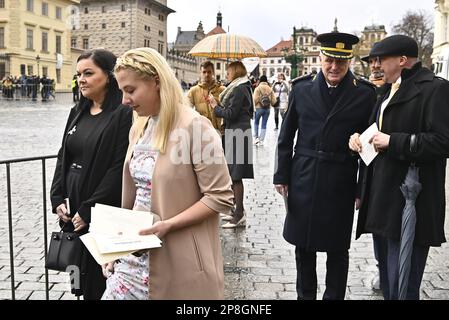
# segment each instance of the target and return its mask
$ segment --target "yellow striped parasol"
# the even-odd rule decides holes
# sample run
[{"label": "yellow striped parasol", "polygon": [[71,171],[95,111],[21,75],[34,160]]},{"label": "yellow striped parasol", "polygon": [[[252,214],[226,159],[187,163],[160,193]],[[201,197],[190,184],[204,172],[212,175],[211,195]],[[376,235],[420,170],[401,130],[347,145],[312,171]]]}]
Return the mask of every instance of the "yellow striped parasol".
[{"label": "yellow striped parasol", "polygon": [[248,37],[232,34],[217,34],[205,38],[199,42],[190,50],[189,54],[193,56],[213,58],[218,58],[241,59],[249,57],[267,57],[266,53],[258,43],[252,39]]}]

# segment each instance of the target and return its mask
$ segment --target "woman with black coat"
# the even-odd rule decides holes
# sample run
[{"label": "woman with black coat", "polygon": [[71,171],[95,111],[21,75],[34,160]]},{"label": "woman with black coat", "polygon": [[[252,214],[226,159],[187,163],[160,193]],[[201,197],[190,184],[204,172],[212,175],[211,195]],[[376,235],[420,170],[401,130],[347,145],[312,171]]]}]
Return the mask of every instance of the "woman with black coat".
[{"label": "woman with black coat", "polygon": [[[83,53],[77,60],[77,73],[81,96],[80,102],[71,109],[64,133],[61,147],[59,151],[51,191],[51,199],[53,212],[57,214],[63,231],[74,232],[81,234],[87,233],[91,217],[91,208],[97,203],[120,207],[121,201],[122,170],[128,144],[128,136],[132,121],[132,111],[121,104],[122,96],[113,74],[116,58],[112,53],[106,50],[98,49]],[[78,296],[83,295],[85,300],[100,299],[105,289],[105,280],[101,268],[83,245],[80,253],[80,281],[72,281],[81,285],[78,289],[72,285],[72,293]],[[65,202],[66,197],[70,203],[70,213]]]},{"label": "woman with black coat", "polygon": [[220,94],[220,101],[219,105],[212,95],[209,96],[209,103],[216,116],[224,119],[225,132],[224,141],[224,148],[229,171],[232,179],[232,187],[235,199],[235,210],[233,210],[233,216],[231,221],[222,226],[228,228],[244,227],[246,224],[246,216],[243,204],[244,194],[244,187],[242,179],[254,179],[253,167],[252,142],[251,121],[254,111],[254,106],[251,83],[247,76],[247,72],[243,63],[236,61],[228,65],[227,72],[227,80],[230,82],[226,89]]}]

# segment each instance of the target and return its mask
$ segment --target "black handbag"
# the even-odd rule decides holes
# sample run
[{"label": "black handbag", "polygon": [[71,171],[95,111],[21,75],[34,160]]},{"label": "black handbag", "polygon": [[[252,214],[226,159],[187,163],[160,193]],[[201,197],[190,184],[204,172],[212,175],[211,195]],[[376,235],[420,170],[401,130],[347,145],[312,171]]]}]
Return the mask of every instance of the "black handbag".
[{"label": "black handbag", "polygon": [[46,261],[45,266],[48,269],[66,272],[68,268],[73,266],[80,267],[81,249],[81,241],[78,234],[74,232],[67,232],[61,231],[59,232],[54,232],[52,233],[48,252],[46,257]]},{"label": "black handbag", "polygon": [[276,103],[272,106],[275,108],[281,107],[280,106],[280,97],[276,97]]},{"label": "black handbag", "polygon": [[281,107],[280,106],[280,96],[282,92],[282,89],[284,84],[282,82],[281,85],[279,89],[279,93],[277,97],[276,96],[276,101],[274,105],[272,106],[275,108]]}]

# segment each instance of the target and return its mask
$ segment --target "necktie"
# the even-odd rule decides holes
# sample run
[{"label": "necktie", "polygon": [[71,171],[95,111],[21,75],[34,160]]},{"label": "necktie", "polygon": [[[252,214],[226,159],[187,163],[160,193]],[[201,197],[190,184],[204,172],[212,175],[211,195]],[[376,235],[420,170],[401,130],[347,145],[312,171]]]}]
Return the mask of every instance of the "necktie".
[{"label": "necktie", "polygon": [[[394,95],[398,90],[400,86],[400,83],[393,83],[391,88],[389,96],[387,100],[388,100],[388,104],[389,104]],[[382,128],[383,116],[384,111],[385,113],[385,109],[380,113],[379,120],[379,130],[383,129]]]},{"label": "necktie", "polygon": [[330,86],[328,89],[329,95],[332,96],[335,91],[336,87]]}]

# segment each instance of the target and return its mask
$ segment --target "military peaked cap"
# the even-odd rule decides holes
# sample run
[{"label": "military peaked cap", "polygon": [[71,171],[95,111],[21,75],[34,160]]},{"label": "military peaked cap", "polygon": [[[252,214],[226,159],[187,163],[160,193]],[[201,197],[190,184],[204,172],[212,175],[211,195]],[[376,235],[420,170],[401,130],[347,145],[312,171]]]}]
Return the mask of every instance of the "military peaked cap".
[{"label": "military peaked cap", "polygon": [[317,36],[317,40],[321,45],[320,51],[325,55],[333,58],[344,59],[353,59],[353,46],[359,42],[359,38],[356,36],[351,34],[336,32],[321,34]]}]

